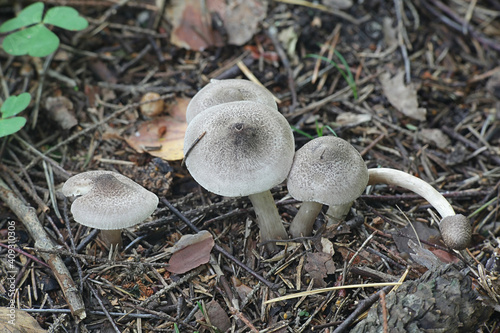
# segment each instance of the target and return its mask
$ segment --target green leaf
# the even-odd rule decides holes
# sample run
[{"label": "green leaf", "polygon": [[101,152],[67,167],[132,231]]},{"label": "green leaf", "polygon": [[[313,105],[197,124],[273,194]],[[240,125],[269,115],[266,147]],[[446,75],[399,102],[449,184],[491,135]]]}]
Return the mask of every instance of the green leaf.
[{"label": "green leaf", "polygon": [[8,53],[15,56],[24,55],[28,54],[35,57],[43,57],[48,55],[57,50],[59,43],[59,38],[52,32],[42,24],[38,24],[29,28],[15,32],[5,37],[3,44],[4,50]]},{"label": "green leaf", "polygon": [[0,137],[8,136],[9,135],[15,133],[21,129],[26,123],[26,119],[22,117],[14,117],[12,118],[4,119],[0,119]]},{"label": "green leaf", "polygon": [[42,18],[43,11],[44,5],[42,2],[37,2],[23,9],[16,18],[11,19],[3,23],[0,27],[0,33],[12,31],[17,29],[41,22]]},{"label": "green leaf", "polygon": [[0,111],[2,114],[2,118],[7,118],[15,115],[27,108],[31,100],[31,95],[26,92],[16,96],[11,96],[5,100],[0,109]]},{"label": "green leaf", "polygon": [[78,14],[80,13],[75,9],[71,7],[63,6],[58,6],[52,8],[48,10],[44,18],[43,22],[46,24],[51,24],[58,27],[69,30],[76,31],[85,29],[88,25],[88,21]]},{"label": "green leaf", "polygon": [[314,137],[306,132],[301,130],[296,127],[292,125],[290,126],[292,130],[310,139],[314,139]]}]

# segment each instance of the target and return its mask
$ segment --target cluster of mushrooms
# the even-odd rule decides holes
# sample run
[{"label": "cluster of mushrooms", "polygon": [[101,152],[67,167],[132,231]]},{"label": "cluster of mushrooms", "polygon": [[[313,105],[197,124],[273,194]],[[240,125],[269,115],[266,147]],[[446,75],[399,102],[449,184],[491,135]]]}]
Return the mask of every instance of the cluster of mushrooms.
[{"label": "cluster of mushrooms", "polygon": [[278,110],[274,97],[268,90],[247,80],[230,79],[226,80],[213,80],[195,95],[188,106],[186,117],[188,125],[185,135],[184,146],[185,163],[192,177],[205,189],[221,196],[232,197],[248,196],[254,208],[263,243],[272,251],[277,249],[275,240],[288,239],[288,235],[277,209],[270,189],[286,180],[289,194],[294,198],[303,202],[289,228],[290,236],[295,237],[311,235],[316,218],[324,205],[328,206],[327,216],[333,219],[343,219],[347,214],[354,200],[361,195],[367,186],[382,183],[406,188],[424,197],[441,214],[440,229],[444,243],[454,250],[464,250],[471,240],[471,226],[466,217],[455,213],[448,201],[428,183],[405,172],[387,168],[368,169],[358,151],[345,140],[332,136],[325,136],[313,139],[295,152],[293,133],[288,122]]},{"label": "cluster of mushrooms", "polygon": [[[275,241],[288,239],[288,235],[280,216],[270,189],[286,180],[289,194],[303,203],[288,229],[291,237],[310,236],[317,216],[324,205],[328,206],[327,217],[340,220],[346,216],[354,200],[362,194],[367,185],[382,183],[404,187],[424,197],[441,214],[440,231],[446,246],[456,250],[464,250],[471,240],[471,226],[466,217],[455,213],[448,201],[429,184],[418,178],[401,171],[385,168],[368,169],[358,151],[345,140],[332,136],[324,136],[312,140],[296,151],[294,137],[289,123],[278,110],[274,97],[266,88],[246,80],[231,79],[227,80],[213,80],[196,94],[188,105],[186,116],[188,126],[185,134],[184,147],[185,163],[192,177],[205,189],[221,196],[232,197],[248,196],[254,208],[261,235],[261,240],[270,251],[278,250]],[[86,226],[101,230],[101,239],[109,246],[121,247],[121,230],[142,222],[152,214],[158,205],[158,197],[130,179],[118,173],[110,171],[88,171],[72,177],[66,181],[62,189],[63,194],[68,197],[76,197],[71,207],[74,220]]]}]

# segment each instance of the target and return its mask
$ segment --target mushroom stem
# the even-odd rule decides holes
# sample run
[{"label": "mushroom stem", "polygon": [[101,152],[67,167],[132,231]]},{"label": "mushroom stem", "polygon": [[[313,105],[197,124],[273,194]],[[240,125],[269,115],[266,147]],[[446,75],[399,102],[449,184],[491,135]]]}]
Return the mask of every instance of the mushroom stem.
[{"label": "mushroom stem", "polygon": [[369,179],[368,185],[372,185],[378,183],[384,183],[403,187],[412,191],[426,199],[438,212],[441,216],[441,220],[439,226],[443,240],[447,246],[460,252],[466,259],[471,260],[467,252],[463,250],[467,247],[471,240],[471,236],[472,232],[470,224],[468,220],[465,216],[459,214],[457,215],[449,202],[436,189],[426,182],[416,177],[404,172],[398,170],[387,168],[377,168],[373,169],[368,169]]},{"label": "mushroom stem", "polygon": [[320,212],[322,208],[323,204],[311,201],[306,201],[302,203],[302,204],[290,225],[289,232],[293,238],[295,238],[303,236],[307,236],[311,235],[315,221],[317,216]]},{"label": "mushroom stem", "polygon": [[117,229],[119,230],[101,230],[100,235],[101,240],[102,240],[110,249],[112,245],[115,248],[121,248],[123,244],[122,242],[121,229]]},{"label": "mushroom stem", "polygon": [[336,224],[340,221],[344,220],[352,206],[353,202],[349,202],[349,203],[341,205],[329,206],[329,207],[326,213],[327,219],[327,226],[330,226]]},{"label": "mushroom stem", "polygon": [[373,185],[379,183],[383,183],[402,187],[412,191],[427,200],[438,212],[441,216],[442,219],[446,217],[455,215],[455,211],[451,205],[436,189],[426,182],[421,179],[399,170],[387,168],[376,168],[372,169],[368,169],[369,178],[368,185]]},{"label": "mushroom stem", "polygon": [[[281,239],[287,239],[288,237],[277,208],[274,202],[274,198],[269,190],[266,191],[249,195],[250,202],[252,202],[261,234],[261,238],[262,242]],[[265,245],[269,251],[275,251],[279,248],[272,242],[270,242]]]}]

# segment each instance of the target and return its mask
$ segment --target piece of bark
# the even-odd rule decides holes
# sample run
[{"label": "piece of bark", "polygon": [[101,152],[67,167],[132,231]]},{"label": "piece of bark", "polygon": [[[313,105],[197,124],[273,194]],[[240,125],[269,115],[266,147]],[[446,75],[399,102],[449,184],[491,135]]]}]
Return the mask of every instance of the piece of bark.
[{"label": "piece of bark", "polygon": [[[478,292],[473,288],[471,278],[465,274],[455,265],[450,264],[441,266],[435,270],[429,270],[418,280],[405,282],[394,292],[390,293],[386,296],[387,322],[391,333],[438,332],[442,333],[461,332],[475,332],[477,328],[489,318],[494,310],[478,299]],[[375,332],[383,332],[383,307],[379,304],[370,309],[366,318],[360,322],[352,329],[350,333]]]}]

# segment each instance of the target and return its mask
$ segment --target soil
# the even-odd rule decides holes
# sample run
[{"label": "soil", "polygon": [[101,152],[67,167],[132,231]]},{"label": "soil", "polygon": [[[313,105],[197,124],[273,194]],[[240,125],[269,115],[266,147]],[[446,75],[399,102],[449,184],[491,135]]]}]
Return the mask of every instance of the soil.
[{"label": "soil", "polygon": [[[242,32],[225,28],[213,11],[209,26],[215,44],[198,51],[171,41],[179,23],[161,17],[163,8],[150,1],[47,0],[45,6],[72,5],[90,22],[89,28],[77,33],[53,28],[62,41],[58,52],[48,57],[11,56],[0,50],[1,98],[29,91],[34,99],[23,115],[29,120],[20,132],[0,139],[1,176],[0,233],[0,330],[9,329],[9,307],[23,308],[30,318],[16,312],[17,333],[25,326],[28,332],[329,332],[350,331],[359,320],[356,332],[392,332],[398,315],[405,319],[397,322],[397,331],[443,332],[497,332],[499,328],[498,303],[499,246],[500,122],[500,4],[494,0],[343,1],[348,6],[334,9],[340,2],[269,1],[253,32],[245,42],[229,44],[229,38]],[[261,243],[254,211],[248,198],[225,198],[206,191],[194,181],[180,158],[174,156],[183,137],[185,104],[211,79],[248,78],[251,74],[277,97],[279,110],[294,129],[296,150],[317,136],[334,135],[346,140],[360,152],[368,168],[391,168],[403,171],[432,184],[451,204],[456,213],[469,217],[473,233],[468,249],[457,253],[444,245],[437,228],[440,218],[428,201],[400,186],[372,185],[355,201],[345,220],[328,221],[326,206],[317,218],[312,236],[277,242],[275,253]],[[98,169],[123,173],[160,197],[158,208],[142,225],[122,231],[123,249],[111,252],[92,229],[76,224],[70,211],[71,201],[60,193],[61,186],[71,175]],[[215,242],[208,262],[181,274],[168,271],[172,248],[183,235],[196,233],[208,229]],[[412,315],[407,306],[445,303],[438,297],[428,304],[421,300],[451,288],[469,288],[462,292],[446,294],[452,304],[464,304],[462,311],[442,310],[450,327],[418,307]],[[284,182],[271,190],[287,230],[301,203],[289,196]],[[147,116],[141,109],[141,98],[148,92],[156,92],[165,103],[160,114]],[[32,2],[16,1],[14,6],[0,2],[0,23],[10,18]],[[136,133],[155,122],[163,124],[151,131],[158,137],[180,130],[180,137],[138,139]],[[306,290],[311,295],[264,303],[277,297],[289,295]],[[405,281],[397,293],[374,283],[392,283]],[[217,2],[225,11],[236,10],[239,1]],[[211,242],[186,253],[202,252],[208,256]],[[198,37],[194,33],[177,36],[186,44]],[[57,262],[68,268],[70,277],[53,268]],[[81,299],[86,317],[74,311]],[[360,321],[370,306],[374,306],[365,323]],[[416,250],[408,241],[420,243],[426,250]],[[315,294],[318,288],[345,287]],[[249,1],[250,6],[260,10],[261,1]],[[49,98],[56,98],[59,107],[50,106]],[[8,236],[14,227],[15,242]]]}]

